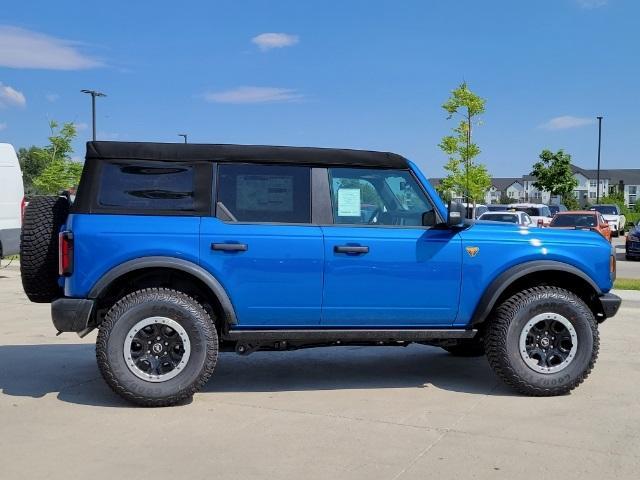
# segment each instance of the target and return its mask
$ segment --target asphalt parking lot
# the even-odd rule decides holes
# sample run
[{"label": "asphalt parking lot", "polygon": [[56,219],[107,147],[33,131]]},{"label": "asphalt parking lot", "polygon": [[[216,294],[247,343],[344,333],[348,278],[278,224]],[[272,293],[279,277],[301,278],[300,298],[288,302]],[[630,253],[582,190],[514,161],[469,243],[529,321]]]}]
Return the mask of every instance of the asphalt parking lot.
[{"label": "asphalt parking lot", "polygon": [[122,475],[144,478],[219,478],[372,479],[479,478],[483,479],[598,478],[637,479],[640,465],[640,294],[627,294],[620,315],[602,325],[600,358],[588,381],[570,395],[553,398],[529,398],[515,395],[494,376],[485,359],[457,359],[434,347],[412,346],[405,348],[334,348],[278,353],[257,353],[246,358],[223,353],[212,381],[187,405],[164,409],[143,409],[130,406],[110,391],[100,377],[94,358],[95,333],[82,340],[68,333],[56,338],[49,317],[49,305],[30,304],[22,293],[17,268],[0,269],[0,275],[0,479],[118,478]]}]

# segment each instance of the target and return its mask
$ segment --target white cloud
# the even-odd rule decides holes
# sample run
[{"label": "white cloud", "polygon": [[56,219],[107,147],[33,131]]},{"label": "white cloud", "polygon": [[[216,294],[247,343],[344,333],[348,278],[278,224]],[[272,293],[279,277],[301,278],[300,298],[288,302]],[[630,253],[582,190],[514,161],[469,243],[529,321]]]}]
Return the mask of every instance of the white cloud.
[{"label": "white cloud", "polygon": [[204,99],[209,102],[216,103],[243,104],[260,103],[289,102],[301,100],[305,96],[295,90],[291,89],[267,87],[243,86],[229,90],[217,92],[208,92],[204,94]]},{"label": "white cloud", "polygon": [[83,122],[78,122],[80,123],[74,123],[74,125],[77,131],[82,131],[87,129],[88,128],[88,124]]},{"label": "white cloud", "polygon": [[299,36],[283,33],[263,33],[252,38],[252,43],[256,44],[263,52],[274,48],[281,48],[291,46],[297,44],[299,40]]},{"label": "white cloud", "polygon": [[0,131],[5,130],[7,128],[7,124],[6,122],[2,122],[1,124],[0,122]]},{"label": "white cloud", "polygon": [[101,62],[82,53],[78,49],[78,43],[7,25],[0,25],[0,66],[12,68],[46,69],[59,70],[75,70],[93,68],[102,66]]},{"label": "white cloud", "polygon": [[52,103],[57,101],[60,97],[60,95],[55,93],[49,93],[45,95],[46,100]]},{"label": "white cloud", "polygon": [[23,93],[11,87],[0,82],[0,107],[14,106],[23,107],[26,105],[26,99]]},{"label": "white cloud", "polygon": [[577,117],[569,115],[554,117],[539,127],[547,130],[561,130],[566,129],[577,128],[593,124],[595,123],[595,119],[588,117]]},{"label": "white cloud", "polygon": [[576,0],[576,3],[581,7],[587,9],[591,9],[598,8],[604,6],[608,4],[608,0]]}]

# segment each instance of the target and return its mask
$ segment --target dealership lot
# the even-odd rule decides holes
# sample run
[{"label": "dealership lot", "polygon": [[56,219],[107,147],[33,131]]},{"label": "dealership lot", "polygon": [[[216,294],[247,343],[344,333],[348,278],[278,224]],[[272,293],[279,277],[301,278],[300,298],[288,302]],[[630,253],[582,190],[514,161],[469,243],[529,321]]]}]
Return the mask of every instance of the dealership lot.
[{"label": "dealership lot", "polygon": [[421,478],[536,478],[546,474],[569,479],[584,476],[625,479],[636,478],[640,467],[640,377],[640,292],[626,294],[620,315],[601,326],[601,357],[587,382],[569,396],[539,399],[516,396],[494,376],[485,359],[455,359],[439,349],[414,345],[406,348],[331,348],[282,353],[257,353],[246,358],[223,353],[214,377],[191,404],[167,409],[142,409],[131,406],[114,395],[103,382],[96,367],[93,346],[95,333],[82,340],[71,334],[56,337],[49,319],[49,305],[29,304],[21,290],[18,270],[12,266],[0,271],[0,460],[3,478],[111,478],[118,473],[139,473],[144,478],[330,478],[404,479]]}]

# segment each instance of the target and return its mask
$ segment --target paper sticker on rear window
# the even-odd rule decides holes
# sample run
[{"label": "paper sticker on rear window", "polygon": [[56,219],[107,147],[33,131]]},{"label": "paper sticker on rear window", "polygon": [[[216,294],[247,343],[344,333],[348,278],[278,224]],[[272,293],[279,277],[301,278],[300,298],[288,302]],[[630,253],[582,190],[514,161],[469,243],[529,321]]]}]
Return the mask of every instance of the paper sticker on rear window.
[{"label": "paper sticker on rear window", "polygon": [[337,216],[356,217],[361,217],[361,193],[360,189],[342,188],[338,190],[338,209]]}]

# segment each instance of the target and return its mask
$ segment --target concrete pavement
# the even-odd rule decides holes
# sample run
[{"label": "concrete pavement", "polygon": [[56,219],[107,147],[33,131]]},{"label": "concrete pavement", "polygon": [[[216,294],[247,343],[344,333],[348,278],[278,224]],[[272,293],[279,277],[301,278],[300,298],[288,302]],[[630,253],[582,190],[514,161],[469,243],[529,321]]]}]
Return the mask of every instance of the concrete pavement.
[{"label": "concrete pavement", "polygon": [[222,353],[215,376],[190,404],[161,410],[132,407],[111,392],[101,379],[94,358],[95,333],[82,340],[69,333],[56,338],[49,316],[49,306],[30,304],[21,292],[17,269],[0,270],[0,477],[8,479],[140,478],[327,479],[485,479],[596,478],[637,479],[640,466],[640,297],[624,303],[619,316],[601,325],[601,356],[588,381],[568,396],[552,398],[529,398],[516,395],[498,380],[484,359],[455,359],[440,349],[422,346],[357,348],[341,347],[278,353],[257,353],[246,358]]}]

